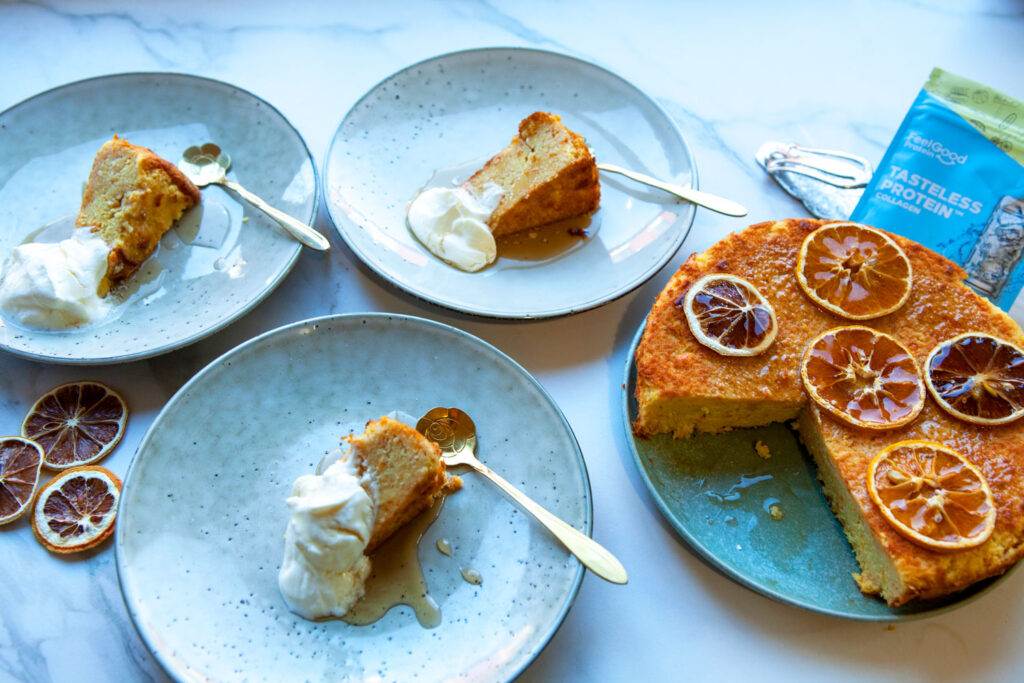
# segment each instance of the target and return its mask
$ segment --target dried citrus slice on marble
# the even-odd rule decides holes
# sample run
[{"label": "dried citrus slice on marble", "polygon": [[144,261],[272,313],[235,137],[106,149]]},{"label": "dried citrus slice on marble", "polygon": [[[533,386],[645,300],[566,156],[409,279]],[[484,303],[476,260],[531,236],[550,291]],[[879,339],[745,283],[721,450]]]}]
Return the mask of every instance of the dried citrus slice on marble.
[{"label": "dried citrus slice on marble", "polygon": [[84,381],[64,384],[51,390],[38,399],[23,420],[21,435],[38,443],[45,449],[44,466],[54,469],[61,470],[80,465],[94,463],[107,455],[122,438],[128,413],[125,402],[115,391],[98,382]]},{"label": "dried citrus slice on marble", "polygon": [[122,483],[114,474],[105,468],[94,466],[84,466],[70,469],[60,473],[40,490],[33,510],[32,521],[33,530],[38,540],[50,551],[63,554],[77,552],[92,548],[100,544],[113,533],[117,507]]},{"label": "dried citrus slice on marble", "polygon": [[801,247],[796,270],[799,285],[814,302],[837,315],[856,320],[870,319],[893,312],[903,305],[909,295],[912,282],[912,271],[910,263],[903,251],[892,239],[877,230],[855,223],[834,223],[825,225],[807,236]]},{"label": "dried citrus slice on marble", "polygon": [[801,376],[806,389],[814,402],[850,424],[871,429],[890,429],[908,424],[919,414],[924,404],[925,388],[917,362],[905,347],[892,337],[867,327],[850,326],[831,329],[812,340],[805,352],[801,367]]},{"label": "dried citrus slice on marble", "polygon": [[870,496],[885,517],[899,533],[915,543],[934,550],[951,551],[974,547],[986,541],[994,529],[996,510],[991,492],[981,472],[956,451],[937,443],[925,441],[903,441],[888,446],[870,462],[868,472],[868,487]]},{"label": "dried citrus slice on marble", "polygon": [[44,450],[36,443],[20,436],[0,437],[0,526],[16,520],[29,507],[38,481]]},{"label": "dried citrus slice on marble", "polygon": [[1015,420],[1024,415],[1024,351],[1012,344],[983,333],[967,333],[938,345],[929,355],[925,364],[925,377],[929,391],[940,406],[954,416],[973,423],[991,425],[1001,424]]},{"label": "dried citrus slice on marble", "polygon": [[776,337],[778,328],[774,309],[752,284],[736,276],[725,274],[704,275],[692,284],[684,297],[675,304],[683,309],[690,329],[699,342],[723,355],[736,356],[749,356],[759,354],[769,347]]}]

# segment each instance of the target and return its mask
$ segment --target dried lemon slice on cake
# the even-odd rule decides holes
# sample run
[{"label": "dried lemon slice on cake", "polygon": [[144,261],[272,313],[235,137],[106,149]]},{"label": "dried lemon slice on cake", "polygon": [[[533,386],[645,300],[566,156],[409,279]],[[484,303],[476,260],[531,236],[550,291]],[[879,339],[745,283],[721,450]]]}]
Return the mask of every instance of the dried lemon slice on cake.
[{"label": "dried lemon slice on cake", "polygon": [[83,381],[64,384],[52,389],[37,400],[24,419],[21,429],[21,435],[37,442],[45,449],[44,465],[52,469],[61,470],[98,461],[107,455],[122,437],[128,413],[124,400],[113,390],[98,382]]},{"label": "dried lemon slice on cake", "polygon": [[739,277],[726,274],[712,274],[701,277],[691,285],[685,296],[676,302],[676,306],[682,308],[691,331],[700,343],[723,355],[736,356],[751,356],[761,353],[771,345],[777,335],[778,327],[774,310],[754,285]]},{"label": "dried lemon slice on cake", "polygon": [[1024,416],[1024,351],[1012,344],[983,333],[967,333],[940,344],[929,354],[925,364],[925,377],[929,391],[940,406],[955,417],[977,424],[994,425],[1010,422]]},{"label": "dried lemon slice on cake", "polygon": [[915,543],[934,550],[953,551],[974,547],[986,541],[994,530],[996,509],[990,489],[981,472],[956,451],[937,443],[925,441],[903,441],[888,446],[871,461],[868,470],[868,489],[872,499],[889,522],[899,533]]},{"label": "dried lemon slice on cake", "polygon": [[17,436],[0,437],[0,526],[16,520],[30,505],[38,480],[43,457],[43,449],[33,441]]},{"label": "dried lemon slice on cake", "polygon": [[892,239],[877,230],[855,223],[834,223],[825,225],[808,235],[801,246],[796,271],[798,283],[803,290],[815,303],[836,314],[853,320],[865,320],[888,314],[901,307],[909,295],[912,282],[912,271],[910,263],[903,251]]},{"label": "dried lemon slice on cake", "polygon": [[70,469],[60,473],[40,490],[32,515],[32,526],[37,539],[50,551],[62,554],[78,552],[95,547],[108,538],[113,532],[121,486],[120,480],[109,470],[95,466],[84,466]]},{"label": "dried lemon slice on cake", "polygon": [[924,404],[925,388],[917,362],[904,346],[888,335],[863,326],[849,326],[829,330],[812,340],[806,349],[801,366],[801,377],[805,387],[814,402],[850,424],[871,429],[890,429],[908,424],[919,414]]}]

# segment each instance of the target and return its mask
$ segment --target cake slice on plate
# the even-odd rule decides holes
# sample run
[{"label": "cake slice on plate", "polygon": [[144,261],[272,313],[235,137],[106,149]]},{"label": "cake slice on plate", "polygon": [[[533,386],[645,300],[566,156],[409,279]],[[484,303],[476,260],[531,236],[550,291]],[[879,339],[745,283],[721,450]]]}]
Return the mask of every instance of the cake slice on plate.
[{"label": "cake slice on plate", "polygon": [[368,422],[363,433],[350,437],[351,454],[364,486],[369,490],[376,505],[376,515],[372,533],[364,553],[369,554],[397,530],[431,505],[437,497],[447,491],[456,490],[461,486],[461,480],[448,476],[439,446],[402,422],[383,415],[379,420]]},{"label": "cake slice on plate", "polygon": [[344,616],[364,594],[365,584],[371,572],[370,554],[397,530],[427,508],[443,493],[458,490],[462,481],[447,475],[438,445],[403,423],[385,416],[367,423],[364,433],[346,438],[349,449],[339,449],[326,456],[319,466],[323,473],[304,475],[295,480],[287,502],[290,518],[285,534],[285,549],[278,577],[279,588],[290,610],[307,619]]},{"label": "cake slice on plate", "polygon": [[149,149],[129,143],[115,135],[112,140],[105,143],[96,155],[86,186],[75,227],[88,227],[110,245],[106,278],[101,288],[103,292],[111,285],[130,277],[157,248],[160,239],[185,210],[201,202],[201,192],[178,168]]},{"label": "cake slice on plate", "polygon": [[599,173],[594,159],[583,137],[568,129],[556,114],[536,112],[519,122],[519,132],[507,147],[492,158],[462,185],[478,195],[482,195],[489,184],[499,185],[505,193],[486,223],[494,236],[506,235],[592,212],[597,209],[600,199]]}]

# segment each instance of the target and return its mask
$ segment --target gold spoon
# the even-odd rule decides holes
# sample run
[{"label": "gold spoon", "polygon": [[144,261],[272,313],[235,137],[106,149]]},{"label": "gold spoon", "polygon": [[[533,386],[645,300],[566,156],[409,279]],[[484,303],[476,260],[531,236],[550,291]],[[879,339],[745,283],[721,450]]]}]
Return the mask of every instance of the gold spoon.
[{"label": "gold spoon", "polygon": [[741,205],[728,199],[681,185],[665,182],[652,177],[611,164],[600,163],[596,166],[603,171],[623,175],[635,181],[660,189],[692,203],[725,215],[740,217],[747,215],[747,209]]},{"label": "gold spoon", "polygon": [[327,251],[330,245],[327,239],[313,228],[275,208],[237,183],[226,178],[226,173],[231,165],[230,156],[213,143],[206,143],[201,146],[191,146],[184,151],[178,167],[198,188],[211,184],[218,184],[232,190],[280,223],[290,235],[303,244],[316,250]]},{"label": "gold spoon", "polygon": [[438,408],[430,409],[417,423],[416,430],[440,445],[446,465],[466,465],[488,478],[526,510],[532,514],[587,568],[599,577],[616,584],[626,584],[628,579],[625,569],[611,553],[588,536],[574,528],[532,500],[477,459],[474,454],[476,446],[476,432],[474,423],[467,414],[456,408]]}]

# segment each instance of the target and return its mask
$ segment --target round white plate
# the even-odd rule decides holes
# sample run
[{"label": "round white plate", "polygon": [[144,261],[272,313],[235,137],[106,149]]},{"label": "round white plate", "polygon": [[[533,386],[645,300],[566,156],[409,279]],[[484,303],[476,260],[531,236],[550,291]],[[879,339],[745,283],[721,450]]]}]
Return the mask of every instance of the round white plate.
[{"label": "round white plate", "polygon": [[410,233],[405,218],[408,203],[439,169],[449,182],[460,182],[506,145],[517,132],[519,121],[538,109],[560,115],[567,126],[585,137],[599,162],[613,163],[684,185],[697,186],[696,167],[678,127],[659,105],[624,79],[597,66],[569,56],[530,49],[510,48],[473,50],[443,55],[411,66],[382,81],[351,108],[336,133],[325,161],[324,181],[329,212],[341,236],[363,262],[382,277],[415,296],[452,309],[483,316],[517,319],[561,316],[599,306],[638,287],[662,267],[681,246],[694,217],[694,206],[623,178],[601,173],[601,208],[589,219],[586,238],[575,238],[575,247],[539,260],[502,256],[491,266],[476,273],[461,272],[433,256]]},{"label": "round white plate", "polygon": [[[43,227],[56,221],[60,224],[33,239],[57,242],[70,231],[96,151],[115,134],[177,164],[185,147],[213,140],[228,152],[234,161],[230,176],[278,208],[308,223],[315,216],[319,190],[314,161],[300,135],[276,109],[253,94],[222,82],[179,74],[139,73],[108,76],[73,83],[42,93],[0,114],[0,260]],[[203,190],[203,204],[190,210],[163,238],[157,251],[132,279],[110,317],[92,326],[57,332],[32,332],[0,317],[0,348],[27,358],[60,363],[113,363],[149,357],[185,346],[228,325],[264,299],[293,267],[301,247],[270,218],[231,193],[211,185]]]},{"label": "round white plate", "polygon": [[[463,408],[477,423],[480,459],[574,527],[590,533],[592,524],[589,484],[582,455],[566,420],[548,395],[520,366],[490,345],[451,327],[411,317],[370,314],[319,318],[279,328],[235,348],[202,370],[169,401],[146,435],[126,475],[115,539],[118,570],[125,603],[142,638],[169,673],[181,680],[468,680],[510,680],[544,648],[570,608],[581,582],[583,569],[542,527],[508,501],[493,485],[472,472],[461,472],[465,488],[450,497],[421,543],[419,553],[429,591],[441,606],[441,625],[431,631],[420,626],[409,608],[395,608],[373,626],[353,627],[341,621],[309,622],[289,612],[276,586],[288,516],[285,501],[295,477],[312,472],[323,455],[337,446],[340,437],[395,409],[417,416],[436,406]],[[474,586],[461,579],[460,568],[476,568],[483,576],[483,585]],[[453,557],[442,555],[434,545],[440,537],[452,543]]]}]

